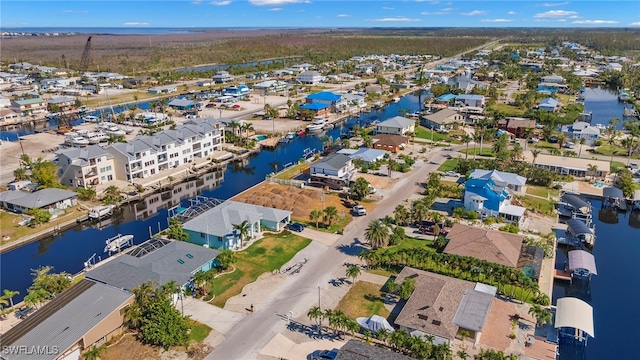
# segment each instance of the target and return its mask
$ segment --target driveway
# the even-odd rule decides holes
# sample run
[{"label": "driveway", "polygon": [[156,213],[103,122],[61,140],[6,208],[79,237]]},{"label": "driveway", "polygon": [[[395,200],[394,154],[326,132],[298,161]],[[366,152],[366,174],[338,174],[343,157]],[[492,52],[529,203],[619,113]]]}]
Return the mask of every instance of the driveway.
[{"label": "driveway", "polygon": [[[221,334],[225,334],[230,331],[233,327],[245,317],[245,315],[230,311],[224,310],[200,300],[189,297],[184,298],[184,314],[199,322],[206,324]],[[180,303],[178,302],[177,306],[180,310]]]},{"label": "driveway", "polygon": [[342,235],[324,232],[313,229],[309,227],[305,227],[302,232],[296,234],[301,236],[321,243],[329,246],[333,245]]}]

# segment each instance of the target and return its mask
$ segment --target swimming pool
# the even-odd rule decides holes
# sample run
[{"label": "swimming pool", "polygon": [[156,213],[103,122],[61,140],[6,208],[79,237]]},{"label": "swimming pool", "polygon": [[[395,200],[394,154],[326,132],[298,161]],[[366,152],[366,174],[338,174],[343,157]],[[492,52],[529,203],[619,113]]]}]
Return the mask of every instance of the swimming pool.
[{"label": "swimming pool", "polygon": [[254,139],[258,141],[261,141],[266,139],[269,137],[265,135],[255,135],[250,138]]}]

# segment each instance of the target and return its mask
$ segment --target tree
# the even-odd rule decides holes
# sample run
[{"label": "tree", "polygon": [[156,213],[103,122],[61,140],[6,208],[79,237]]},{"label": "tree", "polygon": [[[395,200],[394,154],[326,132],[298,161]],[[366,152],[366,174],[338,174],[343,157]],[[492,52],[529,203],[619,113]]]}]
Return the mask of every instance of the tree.
[{"label": "tree", "polygon": [[237,262],[237,259],[235,254],[236,253],[231,250],[226,249],[222,250],[219,250],[220,252],[216,259],[220,265],[221,269],[226,269],[233,264]]},{"label": "tree", "polygon": [[97,347],[93,345],[90,350],[85,351],[82,355],[82,359],[85,360],[96,360],[100,359],[100,355],[102,355],[102,353],[108,349],[105,346]]},{"label": "tree", "polygon": [[553,317],[551,312],[548,310],[537,304],[533,304],[535,305],[531,306],[528,313],[536,318],[539,325],[543,325],[551,322]]},{"label": "tree", "polygon": [[183,225],[177,217],[173,217],[169,219],[169,225],[167,231],[167,235],[169,239],[173,239],[181,241],[185,241],[189,238],[189,234],[183,230]]},{"label": "tree", "polygon": [[461,360],[465,360],[469,358],[469,354],[468,354],[463,350],[459,350],[456,352],[456,356],[458,356]]},{"label": "tree", "polygon": [[388,228],[379,220],[372,220],[369,224],[365,232],[365,238],[372,248],[375,249],[386,246],[388,239],[389,235]]},{"label": "tree", "polygon": [[7,300],[10,302],[10,308],[12,308],[14,307],[13,298],[14,297],[20,294],[20,292],[18,291],[13,291],[6,289],[4,289],[2,298],[6,299]]},{"label": "tree", "polygon": [[330,206],[325,209],[324,210],[325,215],[325,219],[329,227],[337,220],[339,216],[338,209],[334,206]]},{"label": "tree", "polygon": [[467,134],[465,134],[462,138],[462,143],[463,141],[466,145],[466,149],[465,158],[466,161],[468,159],[469,147],[469,143],[474,139]]},{"label": "tree", "polygon": [[27,180],[29,179],[29,175],[28,175],[26,170],[22,167],[15,169],[13,173],[14,175],[15,181],[20,181]]},{"label": "tree", "polygon": [[580,143],[580,148],[578,156],[580,159],[582,150],[584,143],[585,145],[586,139],[584,138],[580,138],[579,145]]},{"label": "tree", "polygon": [[26,213],[32,216],[32,219],[30,223],[30,226],[36,226],[50,221],[52,215],[49,211],[42,209],[35,208],[27,211]]},{"label": "tree", "polygon": [[370,192],[370,184],[365,178],[359,177],[351,184],[350,189],[350,193],[354,200],[360,200],[366,197]]},{"label": "tree", "polygon": [[395,226],[392,231],[391,235],[389,237],[388,243],[390,246],[394,246],[399,244],[404,240],[405,236],[405,232],[404,228],[399,226]]},{"label": "tree", "polygon": [[598,169],[597,165],[588,164],[587,167],[587,175],[589,175],[590,174],[593,179],[597,173]]},{"label": "tree", "polygon": [[415,279],[407,277],[406,277],[400,286],[399,292],[399,296],[404,300],[408,300],[410,298],[416,287]]},{"label": "tree", "polygon": [[411,216],[410,212],[406,209],[406,207],[402,205],[397,205],[394,211],[394,221],[396,225],[401,226],[405,226],[409,223]]},{"label": "tree", "polygon": [[75,191],[78,193],[78,198],[79,200],[88,201],[94,200],[96,197],[96,190],[92,187],[88,187],[86,188],[79,188]]},{"label": "tree", "polygon": [[312,222],[313,220],[315,223],[316,228],[318,228],[319,222],[323,217],[323,211],[318,209],[315,209],[311,211],[309,216]]},{"label": "tree", "polygon": [[353,284],[355,284],[357,277],[361,274],[361,270],[359,266],[353,265],[349,265],[346,271],[346,276],[353,279]]},{"label": "tree", "polygon": [[324,314],[320,308],[321,307],[315,306],[311,308],[310,308],[307,314],[310,320],[315,321],[316,321],[317,325],[320,329],[322,321],[322,319]]},{"label": "tree", "polygon": [[120,191],[118,187],[114,185],[111,185],[104,190],[102,201],[105,204],[117,204],[122,198],[121,194],[120,196]]},{"label": "tree", "polygon": [[362,138],[363,144],[363,146],[369,148],[373,147],[373,139],[372,137],[368,135],[364,135]]},{"label": "tree", "polygon": [[144,305],[142,315],[142,324],[140,327],[140,338],[143,343],[160,346],[167,350],[172,346],[186,344],[188,338],[189,324],[187,318],[183,317],[177,309],[173,305],[170,296],[161,296],[156,292],[156,296],[152,297],[150,302]]},{"label": "tree", "polygon": [[235,224],[233,225],[233,229],[237,231],[241,244],[241,247],[243,247],[243,241],[249,236],[250,228],[251,230],[251,225],[248,220],[244,220],[239,224]]}]

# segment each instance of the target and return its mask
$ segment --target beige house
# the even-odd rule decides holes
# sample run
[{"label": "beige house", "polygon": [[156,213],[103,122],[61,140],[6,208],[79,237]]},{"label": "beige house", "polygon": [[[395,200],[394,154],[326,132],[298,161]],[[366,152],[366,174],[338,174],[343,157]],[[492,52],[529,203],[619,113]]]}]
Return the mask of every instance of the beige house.
[{"label": "beige house", "polygon": [[454,110],[448,109],[444,109],[432,114],[425,116],[421,122],[422,125],[428,128],[432,129],[436,129],[457,128],[457,125],[464,122],[464,116],[458,112]]},{"label": "beige house", "polygon": [[376,126],[375,130],[375,134],[388,134],[403,135],[415,132],[415,122],[414,120],[399,116],[395,116],[380,123]]},{"label": "beige house", "polygon": [[7,125],[17,123],[19,122],[19,114],[9,109],[2,108],[1,110],[0,108],[0,125]]},{"label": "beige house", "polygon": [[[43,360],[72,360],[80,359],[81,352],[95,345],[99,346],[122,332],[124,309],[134,302],[134,294],[108,285],[84,279],[58,295],[32,315],[22,321],[2,335],[2,345],[30,349],[38,348],[51,350],[37,354],[35,358]],[[33,359],[34,354],[26,352],[3,352],[1,357],[5,360],[26,360]]]},{"label": "beige house", "polygon": [[575,177],[594,177],[604,179],[609,173],[611,168],[610,166],[610,162],[601,160],[569,157],[556,156],[545,154],[539,154],[534,160],[531,152],[524,152],[524,161],[530,163],[535,163],[535,166],[547,169],[553,172],[562,174],[563,175],[571,175]]},{"label": "beige house", "polygon": [[448,242],[442,253],[467,256],[510,267],[517,269],[524,237],[520,235],[493,230],[489,230],[477,227],[469,226],[457,223],[453,226],[447,235]]},{"label": "beige house", "polygon": [[13,111],[27,115],[43,113],[47,111],[47,101],[43,100],[43,99],[38,97],[38,98],[25,99],[21,100],[11,101],[11,108]]},{"label": "beige house", "polygon": [[66,186],[81,187],[93,186],[107,183],[116,179],[115,166],[113,155],[108,152],[98,145],[92,145],[82,148],[74,148],[58,151],[58,172],[61,184]]}]

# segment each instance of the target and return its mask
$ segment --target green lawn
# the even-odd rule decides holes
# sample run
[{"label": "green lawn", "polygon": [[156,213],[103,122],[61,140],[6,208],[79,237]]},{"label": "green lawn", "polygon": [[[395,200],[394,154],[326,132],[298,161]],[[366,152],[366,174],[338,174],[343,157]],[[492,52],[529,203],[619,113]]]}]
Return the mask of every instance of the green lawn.
[{"label": "green lawn", "polygon": [[524,195],[526,196],[518,196],[517,198],[520,203],[529,210],[535,211],[547,215],[551,215],[553,211],[554,205],[552,201],[540,198]]},{"label": "green lawn", "polygon": [[438,141],[442,141],[448,138],[446,135],[435,131],[432,131],[422,126],[418,126],[416,129],[416,137],[428,140]]},{"label": "green lawn", "polygon": [[442,163],[438,169],[438,171],[444,172],[449,171],[454,171],[457,165],[457,159],[447,159]]},{"label": "green lawn", "polygon": [[275,177],[279,179],[289,180],[292,179],[298,175],[302,172],[310,167],[310,165],[306,163],[302,163],[300,164],[294,165],[283,171],[277,174]]},{"label": "green lawn", "polygon": [[[479,147],[478,146],[475,150],[477,156],[488,157],[494,157],[495,155],[491,147],[486,147],[484,145],[481,152]],[[468,154],[469,154],[470,158],[472,158],[474,151],[474,150],[471,146],[468,150]],[[465,154],[467,153],[467,148],[459,150],[459,152]]]},{"label": "green lawn", "polygon": [[[338,221],[329,226],[321,221],[318,224],[318,228],[316,228],[316,223],[308,219],[300,221],[300,220],[296,221],[312,229],[324,232],[332,233],[336,233],[341,231],[352,221],[353,217],[346,209],[344,218],[340,213]],[[364,203],[370,202],[366,199],[359,202]]]},{"label": "green lawn", "polygon": [[549,194],[552,196],[558,196],[559,194],[559,190],[551,188],[547,188],[545,187],[528,185],[527,188],[526,193],[529,194],[537,196],[546,198]]},{"label": "green lawn", "polygon": [[[607,156],[611,156],[612,155],[620,157],[628,157],[628,150],[620,146],[615,145],[611,145],[607,143],[603,143],[603,144],[595,149],[595,153]],[[636,155],[632,155],[631,158],[634,159],[640,159],[640,156]]]},{"label": "green lawn", "polygon": [[192,340],[196,342],[201,342],[208,336],[212,329],[208,326],[204,324],[198,322],[194,320],[190,321],[191,330],[189,334],[189,340]]},{"label": "green lawn", "polygon": [[263,273],[279,269],[298,252],[310,244],[311,240],[286,232],[279,234],[268,234],[262,239],[258,241],[245,250],[236,253],[237,261],[234,265],[236,270],[229,274],[223,275],[213,280],[209,285],[209,290],[216,296],[211,303],[222,308],[230,297],[240,294],[244,286],[255,281]]},{"label": "green lawn", "polygon": [[355,319],[359,317],[369,317],[373,315],[378,315],[387,318],[390,314],[389,310],[387,310],[383,303],[384,295],[380,290],[381,289],[381,285],[363,281],[357,281],[340,301],[335,310],[342,310],[346,316],[352,319]]},{"label": "green lawn", "polygon": [[515,106],[510,105],[501,103],[496,103],[492,105],[491,104],[490,110],[493,110],[498,111],[502,113],[506,116],[513,116],[520,117],[524,115],[525,111]]},{"label": "green lawn", "polygon": [[1,238],[8,237],[10,240],[0,240],[0,245],[8,244],[25,236],[32,235],[50,228],[52,228],[62,223],[73,219],[82,215],[83,214],[76,211],[77,205],[71,208],[68,208],[63,216],[53,219],[46,223],[34,227],[26,226],[18,226],[18,223],[25,219],[25,217],[4,211],[0,211],[0,232]]}]

